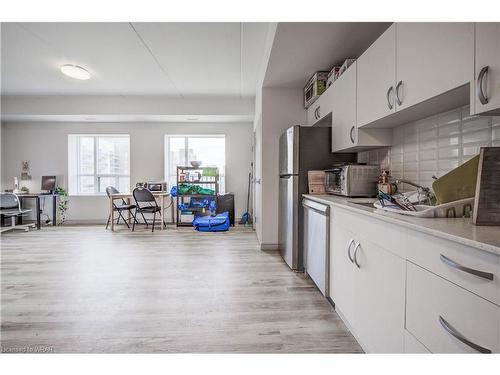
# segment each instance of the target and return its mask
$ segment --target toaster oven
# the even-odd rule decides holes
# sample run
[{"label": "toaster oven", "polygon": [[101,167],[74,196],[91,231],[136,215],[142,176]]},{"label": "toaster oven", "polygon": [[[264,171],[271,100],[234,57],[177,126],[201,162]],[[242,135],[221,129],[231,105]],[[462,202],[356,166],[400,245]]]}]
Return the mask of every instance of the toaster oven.
[{"label": "toaster oven", "polygon": [[373,197],[377,195],[377,184],[380,171],[380,167],[375,165],[347,164],[345,165],[337,166],[331,169],[325,171],[325,191],[330,194],[334,194],[349,197]]}]

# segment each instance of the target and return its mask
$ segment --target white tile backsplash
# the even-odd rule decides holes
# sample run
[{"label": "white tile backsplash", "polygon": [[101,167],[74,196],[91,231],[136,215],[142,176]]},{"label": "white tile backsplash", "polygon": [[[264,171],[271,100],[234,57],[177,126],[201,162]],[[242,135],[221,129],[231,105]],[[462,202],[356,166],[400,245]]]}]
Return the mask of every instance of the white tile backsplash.
[{"label": "white tile backsplash", "polygon": [[381,169],[389,169],[393,177],[408,179],[425,186],[431,186],[433,181],[432,176],[440,177],[469,159],[478,154],[480,146],[500,146],[500,116],[470,116],[469,106],[462,107],[397,127],[393,129],[393,145],[387,148],[358,152],[358,161],[381,165]]}]

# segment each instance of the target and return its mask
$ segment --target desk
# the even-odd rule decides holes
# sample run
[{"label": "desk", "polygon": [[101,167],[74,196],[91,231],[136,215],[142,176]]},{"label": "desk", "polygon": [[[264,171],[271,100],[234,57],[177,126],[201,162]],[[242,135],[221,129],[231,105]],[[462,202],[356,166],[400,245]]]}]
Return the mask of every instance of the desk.
[{"label": "desk", "polygon": [[[132,193],[116,193],[110,195],[109,212],[111,219],[111,230],[114,231],[114,221],[115,217],[114,214],[115,212],[113,204],[115,200],[122,199],[126,200],[129,205],[130,203],[130,199],[133,198]],[[159,206],[161,210],[161,217],[162,221],[164,220],[165,198],[170,197],[171,203],[170,209],[171,207],[172,222],[174,222],[173,200],[170,196],[170,193],[166,192],[152,192],[153,196],[157,199],[159,198]],[[164,229],[163,221],[160,229]]]},{"label": "desk", "polygon": [[23,199],[34,199],[36,208],[36,225],[39,230],[41,226],[40,200],[40,198],[51,197],[52,199],[52,225],[55,226],[57,225],[57,202],[58,194],[53,194],[31,193],[21,193],[17,195],[22,203]]}]

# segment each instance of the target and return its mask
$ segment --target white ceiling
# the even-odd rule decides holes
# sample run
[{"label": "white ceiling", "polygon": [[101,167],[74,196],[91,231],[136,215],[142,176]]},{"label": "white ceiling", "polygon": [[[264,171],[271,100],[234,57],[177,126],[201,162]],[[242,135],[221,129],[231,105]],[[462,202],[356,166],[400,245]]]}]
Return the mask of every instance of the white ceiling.
[{"label": "white ceiling", "polygon": [[[48,23],[3,23],[1,53],[2,95],[63,95],[67,94],[80,95],[169,95],[180,97],[199,95],[224,95],[251,96],[255,94],[258,73],[261,67],[268,27],[266,23]],[[76,64],[86,68],[93,74],[89,81],[74,80],[61,74],[59,69],[62,64]]]},{"label": "white ceiling", "polygon": [[360,22],[339,22],[317,23],[312,22],[296,23],[278,23],[264,82],[265,87],[303,88],[314,72],[319,71],[328,71],[333,65],[341,65],[346,58],[358,58],[392,23]]}]

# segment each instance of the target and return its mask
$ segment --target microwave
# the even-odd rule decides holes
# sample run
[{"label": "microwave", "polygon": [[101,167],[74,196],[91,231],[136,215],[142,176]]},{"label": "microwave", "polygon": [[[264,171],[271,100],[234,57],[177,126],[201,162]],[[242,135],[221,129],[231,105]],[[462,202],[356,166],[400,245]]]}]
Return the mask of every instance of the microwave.
[{"label": "microwave", "polygon": [[347,164],[345,165],[337,166],[331,169],[325,170],[325,191],[330,194],[340,195],[348,197],[375,197],[377,194],[377,189],[378,177],[380,173],[380,167],[375,165]]},{"label": "microwave", "polygon": [[320,96],[326,89],[326,86],[329,72],[320,72],[315,73],[310,79],[307,84],[304,88],[304,106],[307,110]]},{"label": "microwave", "polygon": [[144,184],[144,188],[145,187],[151,191],[158,192],[166,192],[168,187],[166,182],[147,182]]}]

